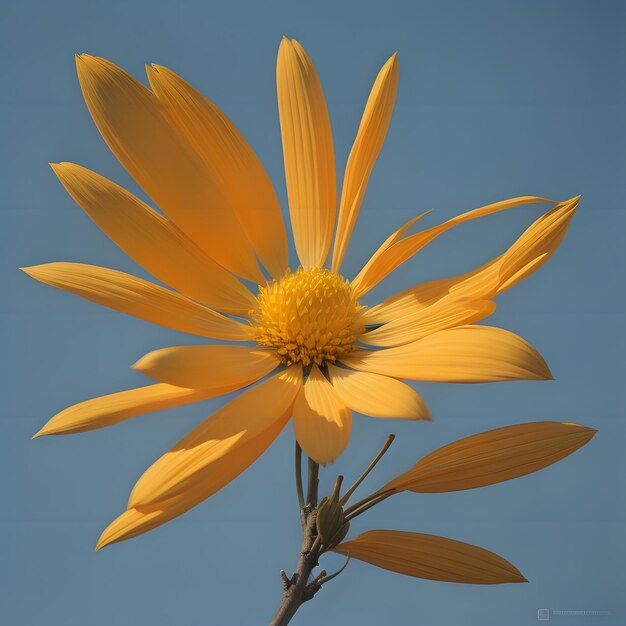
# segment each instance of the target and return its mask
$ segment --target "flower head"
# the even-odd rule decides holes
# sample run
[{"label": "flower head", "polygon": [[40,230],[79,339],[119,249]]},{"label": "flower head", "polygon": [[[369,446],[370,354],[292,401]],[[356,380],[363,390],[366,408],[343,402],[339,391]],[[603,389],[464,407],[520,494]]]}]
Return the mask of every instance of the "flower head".
[{"label": "flower head", "polygon": [[75,263],[52,263],[24,269],[33,278],[112,308],[169,328],[227,343],[169,347],[146,354],[133,366],[157,383],[78,403],[53,417],[37,435],[72,433],[111,425],[149,411],[177,406],[246,388],[241,394],[209,417],[149,468],[134,487],[126,511],[105,530],[97,547],[139,535],[185,512],[233,480],[269,446],[291,418],[299,445],[317,463],[333,462],[349,441],[353,411],[378,418],[431,419],[422,397],[401,379],[469,383],[551,378],[550,370],[538,352],[519,336],[502,329],[475,324],[493,313],[495,297],[539,268],[561,243],[579,199],[554,204],[502,255],[463,275],[412,286],[368,309],[358,300],[433,240],[460,224],[518,206],[549,201],[531,195],[493,203],[417,232],[410,232],[421,214],[386,238],[354,279],[344,278],[341,268],[373,168],[389,126],[398,84],[398,57],[394,54],[383,66],[374,82],[346,165],[339,203],[331,126],[321,84],[311,60],[298,42],[283,38],[277,60],[277,90],[290,218],[298,261],[293,270],[288,263],[286,230],[275,191],[257,156],[224,113],[170,69],[148,66],[149,89],[111,62],[84,54],[77,57],[78,74],[85,101],[99,130],[118,159],[160,209],[162,214],[104,177],[75,164],[62,163],[51,166],[67,191],[113,241],[168,288],[115,270]]}]

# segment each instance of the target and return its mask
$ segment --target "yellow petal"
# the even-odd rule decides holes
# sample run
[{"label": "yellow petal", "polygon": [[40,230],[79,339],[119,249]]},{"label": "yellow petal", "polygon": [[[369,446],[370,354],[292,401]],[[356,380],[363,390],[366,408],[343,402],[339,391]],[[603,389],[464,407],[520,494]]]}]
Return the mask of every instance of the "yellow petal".
[{"label": "yellow petal", "polygon": [[482,266],[462,275],[420,284],[398,293],[379,304],[366,310],[364,314],[365,324],[376,324],[396,319],[414,313],[444,297],[449,296],[487,299],[495,296],[528,276],[544,264],[556,250],[565,235],[578,204],[579,196],[554,207],[535,221],[505,253]]},{"label": "yellow petal", "polygon": [[134,508],[129,509],[123,513],[109,524],[102,533],[95,547],[96,552],[111,544],[130,539],[154,529],[173,519],[201,502],[199,497],[187,507],[181,505],[178,500],[174,501],[168,506],[163,505],[144,509],[140,511]]},{"label": "yellow petal", "polygon": [[165,213],[210,256],[226,268],[246,278],[261,282],[263,278],[244,232],[229,204],[202,160],[165,118],[163,107],[156,96],[138,81],[118,67],[104,59],[84,54],[77,56],[77,71],[84,98],[96,125],[112,151],[137,182]]},{"label": "yellow petal", "polygon": [[222,465],[215,463],[226,456],[236,463],[237,449],[279,422],[283,427],[290,416],[294,399],[301,385],[302,375],[300,366],[293,366],[243,393],[203,422],[145,471],[135,486],[130,497],[128,508],[139,507],[162,502],[189,490],[195,485],[201,485],[206,498],[223,486]]},{"label": "yellow petal", "polygon": [[499,271],[501,256],[482,266],[459,276],[422,283],[400,292],[388,298],[379,304],[367,309],[363,314],[364,323],[374,325],[396,320],[415,314],[436,303],[443,298],[466,299],[483,299],[491,297],[496,294],[499,281]]},{"label": "yellow petal", "polygon": [[579,204],[580,195],[558,205],[534,222],[524,233],[505,253],[500,264],[500,273],[497,293],[500,293],[516,284],[534,272],[546,262],[559,246],[566,233],[572,218]]},{"label": "yellow petal", "polygon": [[248,468],[271,444],[281,431],[285,424],[284,420],[278,420],[265,430],[231,452],[214,461],[213,465],[214,473],[204,482],[198,482],[166,501],[129,509],[110,524],[103,532],[96,546],[96,551],[110,544],[128,539],[140,535],[168,522],[195,506],[226,485]]},{"label": "yellow petal", "polygon": [[441,331],[414,342],[400,346],[371,352],[362,351],[341,360],[350,368],[396,377],[425,381],[459,383],[478,383],[517,380],[541,380],[553,378],[547,365],[539,353],[526,341],[513,333],[499,328],[471,325]]},{"label": "yellow petal", "polygon": [[252,338],[250,328],[241,323],[232,320],[179,294],[139,278],[111,269],[83,264],[59,262],[28,267],[21,269],[34,279],[52,286],[68,291],[99,304],[159,325],[179,331],[216,339],[246,341]]},{"label": "yellow petal", "polygon": [[340,544],[331,550],[388,570],[410,576],[432,580],[473,584],[493,584],[527,582],[524,576],[513,565],[494,553],[473,545],[439,536],[391,530],[372,530],[359,535],[356,539]]},{"label": "yellow petal", "polygon": [[385,139],[394,107],[398,83],[398,62],[396,53],[384,65],[377,76],[368,99],[355,140],[348,159],[344,176],[338,221],[333,252],[332,271],[339,272],[354,227],[358,216],[371,172]]},{"label": "yellow petal", "polygon": [[436,450],[422,459],[410,470],[399,476],[386,485],[383,490],[392,489],[399,491],[407,490],[422,493],[437,493],[470,489],[498,483],[532,473],[559,461],[590,441],[596,430],[575,424],[558,422],[535,422],[499,428],[461,439]]},{"label": "yellow petal", "polygon": [[207,389],[227,387],[241,388],[258,380],[276,368],[280,364],[272,352],[258,349],[240,346],[206,345],[207,346],[182,346],[160,349],[147,354],[134,364],[133,368],[161,382],[196,389]]},{"label": "yellow petal", "polygon": [[433,333],[452,327],[474,323],[492,314],[495,310],[495,304],[488,300],[472,300],[464,299],[458,300],[453,296],[449,296],[427,307],[419,309],[412,313],[387,323],[359,337],[359,341],[366,344],[383,347],[400,345],[415,341]]},{"label": "yellow petal", "polygon": [[[433,210],[429,210],[414,217],[397,230],[392,233],[379,247],[370,258],[366,265],[361,272],[361,274],[369,267],[376,267],[380,261],[384,261],[389,251],[395,244],[401,240],[405,232],[414,224],[429,214]],[[359,297],[359,293],[357,289],[358,285],[353,280],[352,287],[356,296]]]},{"label": "yellow petal", "polygon": [[335,460],[340,456],[349,441],[351,428],[351,412],[316,365],[313,365],[308,378],[297,396],[293,409],[294,426],[296,438],[303,450],[317,463],[326,464]]},{"label": "yellow petal", "polygon": [[70,406],[53,417],[44,426],[33,438],[45,435],[52,435],[76,433],[106,427],[145,413],[179,406],[203,400],[230,392],[231,389],[194,390],[166,384],[158,384],[119,392],[95,398]]},{"label": "yellow petal", "polygon": [[275,278],[280,277],[288,267],[286,234],[279,203],[271,182],[259,159],[239,131],[217,106],[211,102],[174,72],[162,66],[147,66],[148,78],[155,93],[164,105],[167,118],[202,158],[228,202],[236,214],[246,234],[262,263]]},{"label": "yellow petal", "polygon": [[[364,295],[395,269],[440,235],[458,225],[465,222],[525,204],[545,202],[552,202],[543,198],[532,196],[522,196],[494,203],[466,212],[439,225],[423,231],[401,238],[395,234],[396,239],[393,245],[387,247],[382,253],[378,253],[370,259],[352,282],[353,288],[358,297]],[[408,229],[406,224],[397,233]]]},{"label": "yellow petal", "polygon": [[72,197],[110,238],[135,261],[159,279],[190,297],[228,313],[243,314],[255,305],[255,297],[237,278],[205,254],[174,225],[133,195],[107,179],[78,165],[70,163],[50,164],[62,184]]},{"label": "yellow petal", "polygon": [[316,70],[303,48],[297,41],[283,38],[279,49],[277,63],[277,93],[289,206],[296,251],[303,268],[320,267],[324,264],[332,241],[336,212],[336,179],[333,143],[330,122],[322,89]]},{"label": "yellow petal", "polygon": [[339,397],[349,408],[362,414],[374,417],[413,419],[432,419],[430,412],[420,395],[408,385],[396,379],[369,372],[359,372],[329,365],[328,369],[333,387]]}]

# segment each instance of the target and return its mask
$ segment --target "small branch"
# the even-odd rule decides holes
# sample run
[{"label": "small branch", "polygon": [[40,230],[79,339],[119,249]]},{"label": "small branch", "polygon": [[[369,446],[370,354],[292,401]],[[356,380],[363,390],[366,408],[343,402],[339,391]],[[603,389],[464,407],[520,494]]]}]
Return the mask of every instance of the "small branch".
[{"label": "small branch", "polygon": [[371,496],[351,507],[345,511],[346,515],[346,522],[360,515],[369,509],[383,501],[395,493],[395,491],[391,490],[386,492],[374,494]]},{"label": "small branch", "polygon": [[308,461],[308,480],[306,504],[313,508],[317,506],[318,500],[318,488],[319,482],[318,478],[319,472],[319,464],[309,458]]},{"label": "small branch", "polygon": [[338,475],[335,482],[333,491],[330,500],[338,500],[339,498],[339,494],[342,483],[344,478],[342,475]]},{"label": "small branch", "polygon": [[303,510],[305,505],[304,500],[302,477],[302,450],[298,442],[296,440],[295,449],[295,476],[297,493],[300,515],[302,524],[304,525],[304,521]]},{"label": "small branch", "polygon": [[322,570],[315,578],[312,582],[311,584],[316,584],[324,578],[325,578],[327,574],[326,570]]},{"label": "small branch", "polygon": [[320,587],[324,584],[328,582],[342,573],[347,566],[350,561],[351,556],[348,556],[346,560],[342,566],[339,570],[332,574],[327,576],[325,571],[322,571],[316,580]]},{"label": "small branch", "polygon": [[395,438],[396,435],[390,434],[382,448],[366,469],[351,487],[345,493],[340,502],[342,506],[347,502],[352,494],[369,474],[388,450]]}]

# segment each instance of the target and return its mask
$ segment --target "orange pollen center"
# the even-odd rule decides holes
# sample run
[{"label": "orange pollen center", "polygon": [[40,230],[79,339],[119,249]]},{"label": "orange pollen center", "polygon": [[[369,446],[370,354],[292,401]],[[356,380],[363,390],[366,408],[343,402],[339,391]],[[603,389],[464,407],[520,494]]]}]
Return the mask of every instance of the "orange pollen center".
[{"label": "orange pollen center", "polygon": [[304,367],[314,363],[320,366],[327,362],[334,362],[355,349],[354,343],[364,330],[361,314],[365,307],[360,306],[346,278],[325,269],[317,268],[305,270],[300,268],[260,288],[257,298],[258,306],[251,317],[255,330],[255,339],[260,345],[274,349],[278,358],[287,365],[301,363]]}]

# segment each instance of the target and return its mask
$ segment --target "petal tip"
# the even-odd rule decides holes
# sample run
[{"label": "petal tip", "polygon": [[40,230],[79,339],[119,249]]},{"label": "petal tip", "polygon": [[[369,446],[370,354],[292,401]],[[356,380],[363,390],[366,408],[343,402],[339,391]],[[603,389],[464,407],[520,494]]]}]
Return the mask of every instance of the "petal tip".
[{"label": "petal tip", "polygon": [[46,436],[62,434],[66,434],[63,429],[58,427],[58,425],[53,425],[54,418],[51,418],[48,422],[35,433],[30,439],[33,440]]},{"label": "petal tip", "polygon": [[82,52],[84,53],[76,53],[75,56],[75,62],[77,66],[82,65],[94,58],[89,55],[89,54]]},{"label": "petal tip", "polygon": [[527,583],[530,581],[516,568],[517,580],[516,582],[523,583]]},{"label": "petal tip", "polygon": [[101,534],[94,548],[94,552],[98,552],[102,549],[119,540],[111,530],[111,526],[115,523],[115,519]]},{"label": "petal tip", "polygon": [[[398,77],[399,69],[399,58],[398,51],[395,51],[389,58],[383,67],[381,73],[385,71],[392,81],[397,81]],[[395,88],[397,90],[397,84]]]},{"label": "petal tip", "polygon": [[30,277],[41,282],[45,282],[41,280],[45,275],[45,270],[46,264],[39,265],[28,266],[17,268],[23,272]]},{"label": "petal tip", "polygon": [[48,164],[52,170],[63,185],[63,179],[68,177],[71,173],[71,169],[74,164],[67,162],[62,162],[54,163],[52,162]]},{"label": "petal tip", "polygon": [[556,380],[549,366],[544,358],[537,351],[537,361],[535,365],[534,371],[534,375],[536,380],[544,380],[549,381]]},{"label": "petal tip", "polygon": [[110,63],[103,58],[85,53],[76,55],[75,59],[79,80],[82,83],[84,79],[102,72]]},{"label": "petal tip", "polygon": [[597,434],[598,430],[594,428],[578,425],[578,424],[563,422],[563,424],[567,424],[578,427],[581,431],[584,439],[585,439],[585,444],[589,442]]},{"label": "petal tip", "polygon": [[130,365],[130,369],[135,370],[133,371],[143,372],[144,366],[143,368],[142,363],[144,363],[145,359],[145,357],[140,357],[137,361]]},{"label": "petal tip", "polygon": [[100,550],[108,545],[108,543],[101,538],[103,537],[101,537],[94,548],[94,552],[96,553],[100,551]]}]

